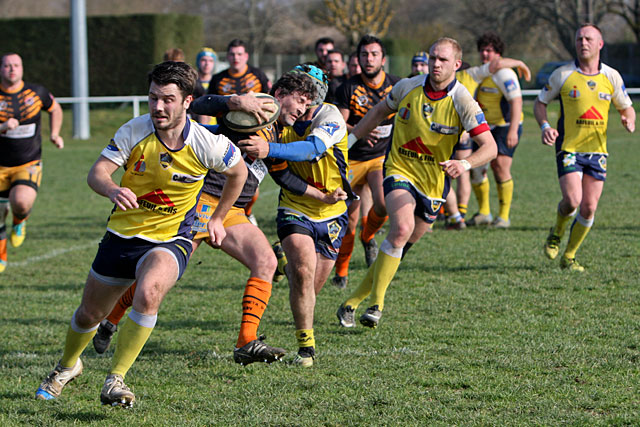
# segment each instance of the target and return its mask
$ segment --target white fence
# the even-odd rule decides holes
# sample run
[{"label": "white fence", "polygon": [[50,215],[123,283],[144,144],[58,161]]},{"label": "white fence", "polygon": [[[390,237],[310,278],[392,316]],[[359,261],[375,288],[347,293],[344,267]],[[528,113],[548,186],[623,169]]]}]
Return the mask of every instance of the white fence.
[{"label": "white fence", "polygon": [[[138,117],[140,114],[140,103],[144,103],[148,102],[148,97],[145,95],[140,95],[136,96],[113,96],[91,97],[84,98],[76,97],[66,97],[56,98],[57,102],[61,104],[71,104],[83,102],[94,103],[132,103],[133,109],[133,117]],[[525,97],[534,97],[538,95],[540,91],[539,89],[532,89],[528,90],[522,90],[522,95]],[[631,88],[626,91],[631,95],[640,95],[640,88]]]}]

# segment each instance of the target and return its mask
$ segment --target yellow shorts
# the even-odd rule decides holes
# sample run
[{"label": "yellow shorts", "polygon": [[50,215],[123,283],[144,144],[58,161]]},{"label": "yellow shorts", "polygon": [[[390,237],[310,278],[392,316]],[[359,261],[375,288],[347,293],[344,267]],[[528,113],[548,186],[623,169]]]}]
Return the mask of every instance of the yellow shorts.
[{"label": "yellow shorts", "polygon": [[41,160],[36,160],[19,166],[11,167],[4,167],[0,166],[0,197],[8,197],[11,188],[16,185],[26,185],[32,187],[37,191],[41,183],[42,169],[42,164]]},{"label": "yellow shorts", "polygon": [[364,161],[349,160],[349,181],[352,187],[365,184],[368,173],[373,171],[382,170],[385,157],[381,156],[376,158]]},{"label": "yellow shorts", "polygon": [[[207,224],[211,216],[215,210],[219,202],[219,198],[206,193],[202,193],[197,205],[196,219],[192,227],[192,231],[196,233],[194,236],[194,240],[208,238],[209,234],[207,228]],[[226,228],[239,224],[246,223],[250,223],[243,208],[232,206],[223,221],[223,226]]]}]

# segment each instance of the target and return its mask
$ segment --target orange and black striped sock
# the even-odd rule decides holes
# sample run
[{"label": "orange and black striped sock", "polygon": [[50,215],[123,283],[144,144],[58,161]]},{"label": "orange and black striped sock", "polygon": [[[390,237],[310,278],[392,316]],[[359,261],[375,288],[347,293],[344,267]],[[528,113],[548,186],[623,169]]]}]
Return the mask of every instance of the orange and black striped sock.
[{"label": "orange and black striped sock", "polygon": [[247,282],[242,302],[243,313],[240,330],[236,346],[238,349],[251,341],[257,339],[257,331],[262,317],[270,299],[272,287],[271,283],[256,277],[250,277]]},{"label": "orange and black striped sock", "polygon": [[248,216],[252,214],[252,210],[253,206],[257,200],[259,195],[257,192],[247,204],[244,209],[245,211],[245,215]]},{"label": "orange and black striped sock", "polygon": [[137,282],[134,282],[121,297],[118,301],[113,309],[106,319],[113,324],[116,325],[120,322],[125,313],[128,308],[132,306],[134,296],[137,284]]},{"label": "orange and black striped sock", "polygon": [[355,229],[351,234],[348,230],[343,238],[337,260],[336,259],[335,270],[337,276],[344,277],[348,275],[349,265],[353,250],[354,246],[355,234]]},{"label": "orange and black striped sock", "polygon": [[388,216],[381,217],[377,215],[373,208],[371,208],[368,214],[366,224],[363,228],[360,237],[362,241],[367,242],[374,238],[376,233],[380,230],[388,218]]}]

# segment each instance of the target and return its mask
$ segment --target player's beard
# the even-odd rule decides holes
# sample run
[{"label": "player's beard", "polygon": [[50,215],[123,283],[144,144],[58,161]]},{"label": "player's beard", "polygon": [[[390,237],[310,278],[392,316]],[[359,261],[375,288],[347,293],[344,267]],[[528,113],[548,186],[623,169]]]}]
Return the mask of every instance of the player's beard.
[{"label": "player's beard", "polygon": [[366,72],[364,68],[361,67],[361,71],[363,75],[369,79],[373,79],[379,75],[382,70],[382,66],[380,66],[380,67],[371,72]]}]

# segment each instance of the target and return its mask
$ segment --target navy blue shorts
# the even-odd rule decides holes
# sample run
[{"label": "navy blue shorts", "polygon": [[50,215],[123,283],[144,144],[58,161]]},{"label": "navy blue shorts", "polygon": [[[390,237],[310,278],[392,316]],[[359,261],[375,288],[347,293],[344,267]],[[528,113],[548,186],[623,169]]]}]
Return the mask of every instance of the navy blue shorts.
[{"label": "navy blue shorts", "polygon": [[156,243],[137,238],[124,239],[108,231],[100,242],[97,254],[90,270],[95,277],[106,283],[118,286],[129,286],[135,280],[136,271],[144,256],[152,250],[165,250],[173,255],[178,266],[178,279],[182,276],[188,263],[192,250],[191,242],[183,239],[179,239],[170,242]]},{"label": "navy blue shorts", "polygon": [[563,151],[559,151],[556,155],[556,160],[558,176],[559,177],[572,172],[578,172],[589,175],[598,180],[602,181],[606,181],[607,158],[607,154],[595,153],[575,153]]},{"label": "navy blue shorts", "polygon": [[[420,193],[410,181],[396,178],[396,177],[391,176],[384,179],[383,184],[383,188],[385,197],[393,190],[401,189],[409,192],[416,201],[416,206],[413,214],[424,221],[428,224],[432,224],[436,220],[438,211],[443,202],[429,199]],[[449,185],[447,179],[444,195],[448,194]]]},{"label": "navy blue shorts", "polygon": [[278,238],[282,241],[286,237],[293,234],[301,234],[310,236],[315,242],[316,252],[329,259],[336,260],[338,255],[341,244],[347,228],[348,220],[348,216],[347,212],[335,218],[326,221],[316,222],[312,221],[302,214],[285,209],[278,209],[277,218],[276,218]]},{"label": "navy blue shorts", "polygon": [[[517,143],[512,149],[507,146],[507,137],[510,126],[497,126],[492,129],[491,132],[497,144],[498,154],[504,155],[509,157],[513,157],[517,147]],[[521,137],[523,128],[521,123],[518,129],[518,141]],[[473,143],[473,150],[476,151],[479,147],[475,141]]]}]

